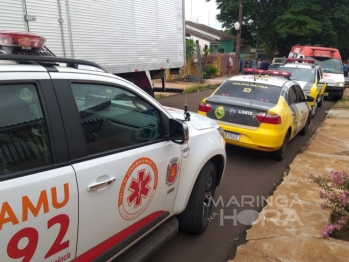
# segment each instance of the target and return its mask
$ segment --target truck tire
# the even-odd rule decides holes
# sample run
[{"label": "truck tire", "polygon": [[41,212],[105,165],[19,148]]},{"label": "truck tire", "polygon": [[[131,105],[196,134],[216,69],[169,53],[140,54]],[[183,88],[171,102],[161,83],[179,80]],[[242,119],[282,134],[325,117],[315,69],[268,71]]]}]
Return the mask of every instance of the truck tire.
[{"label": "truck tire", "polygon": [[179,229],[186,232],[194,234],[199,234],[205,231],[208,225],[212,210],[213,205],[210,200],[210,196],[214,197],[214,193],[216,188],[216,173],[214,164],[209,160],[205,165],[200,172],[192,190],[188,203],[185,210],[182,213],[178,215],[179,225]]},{"label": "truck tire", "polygon": [[282,144],[281,148],[276,151],[272,153],[272,158],[276,160],[280,161],[284,160],[288,146],[289,140],[289,136],[290,136],[289,132],[287,132],[284,138],[283,144]]}]

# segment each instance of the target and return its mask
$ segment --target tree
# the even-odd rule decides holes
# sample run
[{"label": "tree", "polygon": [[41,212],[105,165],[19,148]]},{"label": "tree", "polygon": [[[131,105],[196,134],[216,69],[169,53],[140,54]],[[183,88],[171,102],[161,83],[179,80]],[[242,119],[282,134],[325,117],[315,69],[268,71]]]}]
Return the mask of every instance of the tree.
[{"label": "tree", "polygon": [[196,55],[196,45],[194,40],[192,39],[186,39],[186,59],[191,58]]},{"label": "tree", "polygon": [[[249,0],[244,0],[242,31],[242,38],[248,39],[255,44],[258,30],[259,32],[259,41],[266,50],[268,55],[272,57],[275,51],[287,55],[291,47],[295,44],[306,44],[338,47],[343,57],[349,57],[349,36],[346,32],[349,25],[349,0]],[[239,0],[216,0],[217,6],[221,13],[217,15],[217,20],[222,22],[223,26],[229,29],[232,28],[238,17]],[[246,33],[250,34],[247,37]]]},{"label": "tree", "polygon": [[207,69],[208,58],[208,54],[210,51],[210,50],[207,44],[206,43],[203,49],[204,55],[204,66],[203,71],[206,71]]}]

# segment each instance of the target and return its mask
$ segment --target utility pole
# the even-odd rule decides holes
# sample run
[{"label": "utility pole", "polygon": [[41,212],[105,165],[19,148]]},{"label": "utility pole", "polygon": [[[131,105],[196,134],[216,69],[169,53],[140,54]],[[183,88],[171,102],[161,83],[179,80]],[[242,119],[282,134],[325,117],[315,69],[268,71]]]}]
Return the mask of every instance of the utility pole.
[{"label": "utility pole", "polygon": [[238,30],[237,31],[237,42],[234,60],[234,72],[237,76],[239,74],[240,56],[241,37],[242,23],[242,18],[243,4],[243,0],[240,0],[239,11],[239,15],[238,22],[240,26]]},{"label": "utility pole", "polygon": [[190,21],[193,22],[192,17],[192,0],[191,1],[191,12]]},{"label": "utility pole", "polygon": [[257,23],[257,37],[256,52],[256,56],[257,62],[255,63],[258,63],[258,48],[259,34],[259,20]]},{"label": "utility pole", "polygon": [[204,83],[203,75],[202,64],[200,49],[199,40],[196,40],[196,46],[197,58],[197,62],[199,66],[199,71],[200,77],[199,75],[200,83]]}]

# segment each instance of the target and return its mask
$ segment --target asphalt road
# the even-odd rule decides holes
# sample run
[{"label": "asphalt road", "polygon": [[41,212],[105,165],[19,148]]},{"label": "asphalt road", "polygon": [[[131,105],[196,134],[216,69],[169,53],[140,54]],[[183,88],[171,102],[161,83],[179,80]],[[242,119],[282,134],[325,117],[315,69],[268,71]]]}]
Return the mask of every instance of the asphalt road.
[{"label": "asphalt road", "polygon": [[[278,162],[271,159],[267,153],[249,150],[227,145],[227,165],[223,181],[217,189],[215,195],[216,201],[221,195],[222,201],[212,210],[215,215],[206,231],[202,234],[197,236],[179,232],[172,240],[167,243],[150,258],[147,262],[175,262],[179,261],[184,262],[188,261],[213,262],[225,262],[228,258],[233,259],[238,245],[245,242],[246,229],[250,228],[249,223],[244,222],[243,215],[248,215],[247,212],[240,213],[244,210],[250,210],[261,211],[264,204],[263,197],[267,198],[281,181],[284,173],[297,154],[301,152],[301,149],[316,130],[324,119],[326,114],[325,111],[330,109],[335,102],[329,101],[324,101],[323,107],[319,109],[316,116],[312,121],[306,136],[297,136],[290,142],[286,158],[282,162]],[[184,109],[185,98],[187,98],[188,110],[196,112],[201,99],[211,94],[213,90],[207,90],[201,92],[185,95],[178,95],[160,99],[159,102],[163,105],[177,108]],[[234,219],[229,219],[227,216],[233,217],[235,211],[238,216]],[[250,197],[243,200],[241,196]],[[238,240],[233,239],[240,235]],[[258,214],[253,211],[247,211],[253,213]],[[236,198],[230,201],[233,196]]]}]

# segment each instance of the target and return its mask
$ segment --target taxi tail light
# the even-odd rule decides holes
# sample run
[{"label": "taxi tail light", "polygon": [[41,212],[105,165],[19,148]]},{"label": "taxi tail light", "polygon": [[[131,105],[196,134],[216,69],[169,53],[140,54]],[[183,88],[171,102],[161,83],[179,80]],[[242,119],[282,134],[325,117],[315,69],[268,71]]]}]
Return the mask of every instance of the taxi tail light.
[{"label": "taxi tail light", "polygon": [[256,115],[256,119],[261,123],[271,124],[275,124],[276,125],[281,124],[281,119],[280,115],[276,114],[259,113]]},{"label": "taxi tail light", "polygon": [[30,49],[32,48],[41,49],[45,46],[46,38],[38,36],[38,35],[32,33],[26,32],[6,31],[2,31],[4,32],[0,32],[0,45],[10,47],[21,47],[24,49]]},{"label": "taxi tail light", "polygon": [[200,103],[199,107],[199,111],[201,111],[207,113],[211,111],[212,107],[210,104],[204,103]]}]

